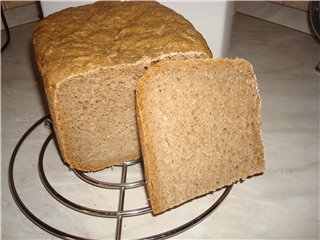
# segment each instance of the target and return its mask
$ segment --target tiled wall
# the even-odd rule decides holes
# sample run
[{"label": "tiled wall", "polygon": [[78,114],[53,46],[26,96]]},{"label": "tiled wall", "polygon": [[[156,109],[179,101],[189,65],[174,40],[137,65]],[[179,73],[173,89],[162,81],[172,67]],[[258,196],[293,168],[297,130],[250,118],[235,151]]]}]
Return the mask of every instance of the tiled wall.
[{"label": "tiled wall", "polygon": [[[13,27],[17,26],[36,21],[40,19],[42,15],[42,14],[39,1],[32,1],[28,2],[22,1],[17,1],[13,2],[1,2],[2,6],[4,10],[4,14],[9,27]],[[1,29],[4,29],[3,24],[1,20]]]},{"label": "tiled wall", "polygon": [[[288,2],[276,1],[273,2],[269,1],[236,1],[236,11],[242,13],[259,18],[282,25],[293,29],[307,33],[310,33],[310,30],[308,22],[307,2]],[[5,14],[9,26],[12,27],[35,21],[39,20],[42,14],[39,2],[34,1],[24,6],[20,6],[16,8],[5,10]],[[292,3],[297,6],[285,6]],[[1,29],[3,29],[3,26],[1,22]]]},{"label": "tiled wall", "polygon": [[[285,5],[281,5],[278,3],[267,1],[240,1],[236,3],[236,11],[255,17],[294,29],[302,32],[310,34],[310,29],[308,21],[308,11],[295,8]],[[307,9],[307,5],[303,4],[298,6],[303,9]],[[291,1],[287,3],[292,3]]]}]

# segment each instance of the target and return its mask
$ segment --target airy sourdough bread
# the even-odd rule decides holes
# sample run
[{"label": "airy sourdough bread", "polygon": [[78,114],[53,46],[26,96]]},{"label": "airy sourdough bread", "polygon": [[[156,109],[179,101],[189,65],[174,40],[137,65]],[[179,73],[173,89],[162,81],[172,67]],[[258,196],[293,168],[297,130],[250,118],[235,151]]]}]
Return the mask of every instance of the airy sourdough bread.
[{"label": "airy sourdough bread", "polygon": [[192,199],[264,171],[265,164],[263,144],[261,139],[260,120],[260,114],[261,108],[256,79],[252,66],[246,61],[241,59],[195,59],[181,61],[161,62],[150,68],[138,81],[136,92],[139,130],[144,161],[144,168],[150,202],[154,213],[158,214]]},{"label": "airy sourdough bread", "polygon": [[36,61],[43,80],[57,141],[64,160],[68,163],[70,167],[85,171],[95,171],[128,160],[141,158],[141,154],[136,120],[135,101],[135,92],[136,82],[145,72],[147,68],[160,61],[168,61],[173,59],[206,58],[213,57],[204,39],[187,20],[172,10],[156,2],[113,2],[103,1],[96,3],[69,9],[50,15],[41,21],[34,30],[33,43]]}]

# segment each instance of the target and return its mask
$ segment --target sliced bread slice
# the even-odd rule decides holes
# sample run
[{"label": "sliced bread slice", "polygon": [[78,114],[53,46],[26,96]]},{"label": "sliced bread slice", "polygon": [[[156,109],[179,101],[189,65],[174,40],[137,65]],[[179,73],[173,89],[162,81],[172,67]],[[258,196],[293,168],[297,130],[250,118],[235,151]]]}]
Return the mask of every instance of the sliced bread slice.
[{"label": "sliced bread slice", "polygon": [[190,60],[177,60],[169,62],[161,62],[150,68],[138,81],[136,91],[139,133],[144,161],[144,168],[149,198],[154,214],[158,214],[194,198],[203,195],[250,176],[263,172],[265,168],[264,151],[261,135],[260,118],[261,107],[255,74],[250,63],[241,59],[192,59]]}]

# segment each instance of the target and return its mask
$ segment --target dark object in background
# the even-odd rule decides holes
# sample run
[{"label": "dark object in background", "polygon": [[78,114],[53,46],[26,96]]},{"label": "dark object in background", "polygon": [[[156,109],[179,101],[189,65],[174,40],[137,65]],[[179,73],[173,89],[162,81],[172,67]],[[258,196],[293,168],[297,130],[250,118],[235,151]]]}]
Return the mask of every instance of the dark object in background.
[{"label": "dark object in background", "polygon": [[[318,39],[319,41],[320,39],[320,2],[318,1],[310,1],[310,5],[309,12],[310,21],[312,28],[312,29],[314,33]],[[317,72],[320,72],[320,61],[316,66],[315,68]]]},{"label": "dark object in background", "polygon": [[6,41],[2,47],[1,46],[1,51],[2,53],[9,44],[10,40],[11,36],[10,38],[10,33],[8,25],[4,14],[2,6],[1,7],[1,19],[5,28],[6,35],[7,37]]}]

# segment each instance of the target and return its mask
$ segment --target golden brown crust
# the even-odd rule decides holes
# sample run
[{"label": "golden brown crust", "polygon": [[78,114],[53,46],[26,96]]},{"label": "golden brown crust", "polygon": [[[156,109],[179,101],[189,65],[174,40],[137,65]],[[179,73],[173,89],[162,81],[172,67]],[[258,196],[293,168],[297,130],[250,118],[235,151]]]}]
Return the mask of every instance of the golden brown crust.
[{"label": "golden brown crust", "polygon": [[162,208],[158,205],[161,203],[157,200],[161,199],[157,195],[157,191],[154,191],[153,184],[156,180],[157,176],[156,175],[157,173],[155,169],[155,158],[152,152],[152,146],[150,136],[152,130],[149,126],[143,103],[146,101],[144,93],[146,91],[144,88],[145,86],[145,82],[149,79],[149,75],[153,72],[153,69],[156,69],[161,63],[156,64],[158,65],[153,66],[152,70],[146,73],[138,80],[136,90],[137,117],[137,121],[139,132],[140,142],[144,165],[144,172],[146,183],[148,193],[149,201],[153,210]]},{"label": "golden brown crust", "polygon": [[71,8],[55,13],[40,21],[33,33],[33,44],[35,48],[35,55],[47,88],[50,86],[54,88],[56,83],[72,76],[84,73],[100,67],[133,64],[141,62],[149,62],[163,55],[171,53],[185,53],[191,51],[210,56],[212,55],[204,39],[187,20],[170,9],[156,2],[117,2],[104,1],[75,8]]}]

